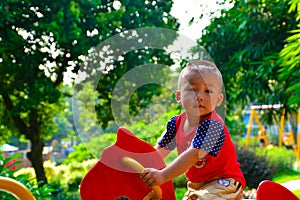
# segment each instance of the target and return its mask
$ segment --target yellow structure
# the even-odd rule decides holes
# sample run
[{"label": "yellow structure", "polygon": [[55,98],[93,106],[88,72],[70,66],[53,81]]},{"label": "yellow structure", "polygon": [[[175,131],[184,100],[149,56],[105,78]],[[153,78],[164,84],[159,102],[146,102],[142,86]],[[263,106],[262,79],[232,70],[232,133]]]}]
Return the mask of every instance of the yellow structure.
[{"label": "yellow structure", "polygon": [[279,139],[278,146],[281,147],[282,147],[282,143],[283,144],[287,146],[291,146],[295,154],[298,166],[299,168],[299,164],[298,164],[300,157],[300,141],[299,143],[300,135],[300,108],[298,109],[297,124],[297,143],[295,140],[293,132],[291,126],[288,126],[288,128],[287,132],[284,131],[285,117],[285,111],[284,109],[281,117],[280,126]]},{"label": "yellow structure", "polygon": [[[279,134],[278,142],[278,146],[282,148],[283,144],[286,146],[291,146],[295,154],[297,162],[297,166],[299,169],[300,165],[300,108],[298,108],[297,121],[297,141],[295,140],[291,125],[290,125],[289,121],[285,119],[285,109],[283,109],[280,121]],[[278,109],[284,106],[280,105],[282,104],[278,104],[274,105],[267,105],[255,106],[251,106],[251,111],[248,126],[246,138],[246,146],[248,146],[251,139],[254,140],[260,140],[264,141],[265,146],[268,146],[268,142],[265,130],[263,126],[260,121],[258,114],[256,110],[269,109]],[[254,121],[255,119],[259,129],[259,131],[256,136],[251,136],[252,125]],[[285,122],[287,121],[288,123],[288,127],[287,131],[284,130]]]},{"label": "yellow structure", "polygon": [[[246,136],[246,146],[248,146],[250,140],[263,140],[266,147],[269,143],[267,139],[266,133],[265,129],[260,121],[258,114],[256,110],[267,109],[275,107],[277,105],[263,105],[259,106],[251,106],[251,111],[248,126]],[[257,134],[257,136],[251,136],[252,125],[254,121],[255,119],[259,129],[259,131]],[[273,107],[270,107],[271,106]]]}]

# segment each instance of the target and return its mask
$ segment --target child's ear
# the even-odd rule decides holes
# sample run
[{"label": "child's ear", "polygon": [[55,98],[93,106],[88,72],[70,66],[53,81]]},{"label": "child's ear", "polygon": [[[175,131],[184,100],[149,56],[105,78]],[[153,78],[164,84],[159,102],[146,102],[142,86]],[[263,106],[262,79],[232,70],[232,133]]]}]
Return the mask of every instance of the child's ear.
[{"label": "child's ear", "polygon": [[219,94],[217,102],[217,106],[220,106],[223,100],[224,96],[222,93],[220,94]]},{"label": "child's ear", "polygon": [[179,103],[180,105],[181,101],[181,94],[179,90],[177,90],[176,93],[176,99],[177,103]]}]

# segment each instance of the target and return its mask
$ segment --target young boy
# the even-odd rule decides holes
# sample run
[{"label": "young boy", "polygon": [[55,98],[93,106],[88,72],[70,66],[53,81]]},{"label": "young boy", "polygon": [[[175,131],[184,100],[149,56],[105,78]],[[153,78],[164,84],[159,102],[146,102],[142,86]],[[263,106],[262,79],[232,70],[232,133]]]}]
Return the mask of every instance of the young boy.
[{"label": "young boy", "polygon": [[172,117],[167,124],[167,128],[160,139],[156,148],[164,159],[176,147],[179,155],[169,166],[161,170],[151,168],[147,168],[142,171],[141,176],[142,180],[150,187],[161,184],[185,173],[188,181],[187,187],[188,189],[183,199],[188,200],[199,199],[203,200],[236,199],[241,199],[243,194],[243,189],[246,185],[244,177],[237,159],[235,148],[232,142],[228,131],[221,117],[216,113],[215,108],[221,104],[223,100],[223,96],[222,92],[223,84],[221,73],[213,63],[202,60],[196,60],[191,62],[181,71],[178,83],[178,89],[176,93],[177,102],[181,104],[185,111],[180,115]]}]

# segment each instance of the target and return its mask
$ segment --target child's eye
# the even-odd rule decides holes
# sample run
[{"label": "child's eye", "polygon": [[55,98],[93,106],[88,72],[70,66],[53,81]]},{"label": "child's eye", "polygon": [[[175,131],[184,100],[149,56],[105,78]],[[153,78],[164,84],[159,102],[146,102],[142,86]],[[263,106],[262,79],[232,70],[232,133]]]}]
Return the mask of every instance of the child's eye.
[{"label": "child's eye", "polygon": [[195,92],[196,90],[192,88],[188,88],[184,90],[187,90],[185,91],[191,92]]},{"label": "child's eye", "polygon": [[208,89],[204,91],[206,92],[204,93],[213,93],[213,91]]}]

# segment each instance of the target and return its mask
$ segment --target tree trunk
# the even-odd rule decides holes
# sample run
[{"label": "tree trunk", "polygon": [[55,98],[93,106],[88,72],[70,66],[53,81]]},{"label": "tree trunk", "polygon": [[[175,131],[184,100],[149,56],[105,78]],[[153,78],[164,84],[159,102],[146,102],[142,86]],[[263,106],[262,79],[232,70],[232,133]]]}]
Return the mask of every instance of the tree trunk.
[{"label": "tree trunk", "polygon": [[[29,152],[27,156],[28,158],[31,162],[36,174],[36,178],[39,183],[39,187],[47,183],[47,178],[46,178],[44,169],[43,164],[43,153],[42,155],[43,147],[43,141],[41,137],[41,132],[40,128],[41,124],[36,120],[38,115],[38,114],[37,110],[33,109],[32,109],[30,113],[30,118],[29,127],[20,116],[20,113],[16,114],[17,113],[11,114],[11,116],[13,121],[17,129],[19,130],[20,134],[26,135],[25,136],[27,140],[28,138],[31,142],[31,152]],[[11,112],[13,111],[14,107],[12,100],[11,100],[7,94],[0,94],[3,98],[6,108]]]},{"label": "tree trunk", "polygon": [[43,143],[40,137],[40,135],[39,133],[35,133],[34,135],[33,133],[33,137],[31,141],[31,153],[30,151],[27,155],[28,158],[31,162],[32,166],[34,169],[36,174],[36,178],[39,183],[40,183],[39,186],[41,186],[45,184],[47,184],[47,178],[46,178],[44,169],[43,164],[43,153],[42,155],[43,149]]},{"label": "tree trunk", "polygon": [[41,124],[36,120],[37,118],[37,112],[34,108],[30,116],[29,138],[31,142],[31,152],[27,155],[34,169],[36,174],[36,178],[39,183],[39,187],[45,184],[47,184],[47,178],[46,178],[44,169],[43,164],[43,141],[41,137],[41,128],[40,130]]}]

